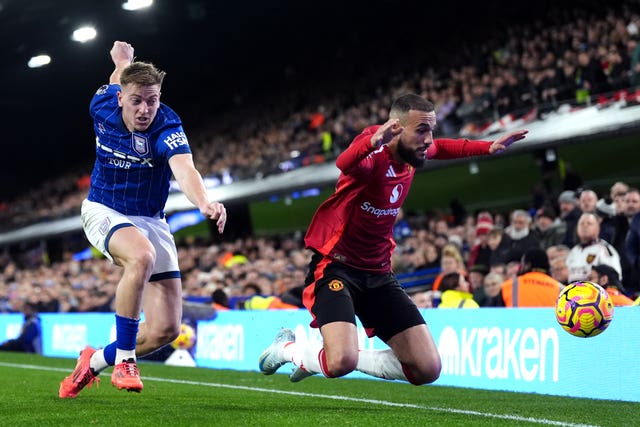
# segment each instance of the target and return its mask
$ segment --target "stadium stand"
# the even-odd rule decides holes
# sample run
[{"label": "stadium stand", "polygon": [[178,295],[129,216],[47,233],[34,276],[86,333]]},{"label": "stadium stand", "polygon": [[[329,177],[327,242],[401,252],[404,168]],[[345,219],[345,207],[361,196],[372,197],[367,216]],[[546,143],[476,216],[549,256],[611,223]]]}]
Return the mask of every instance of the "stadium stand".
[{"label": "stadium stand", "polygon": [[[639,104],[638,77],[640,16],[635,2],[617,10],[602,4],[603,12],[590,14],[574,10],[572,19],[556,20],[551,17],[548,25],[514,29],[505,36],[486,41],[474,51],[482,54],[469,56],[465,65],[449,69],[444,64],[387,77],[388,84],[356,97],[347,92],[329,96],[316,104],[303,106],[295,111],[272,111],[259,117],[249,126],[235,127],[228,116],[212,120],[208,127],[190,131],[190,140],[200,162],[195,166],[209,177],[212,187],[288,173],[292,170],[331,162],[367,122],[385,121],[385,107],[395,95],[405,92],[418,92],[436,102],[441,136],[488,136],[512,127],[553,119],[561,114],[595,106],[604,109],[616,105],[620,108]],[[299,235],[291,236],[249,237],[213,245],[205,241],[182,242],[179,249],[185,295],[195,300],[209,301],[213,292],[222,288],[230,298],[242,298],[243,288],[249,284],[257,285],[262,295],[284,296],[302,285],[308,260]],[[5,246],[0,253],[0,312],[11,312],[17,301],[32,301],[42,311],[109,311],[119,272],[103,259],[76,260],[68,251],[59,262],[48,262],[46,249],[37,241],[19,246],[19,254]],[[81,200],[86,196],[86,171],[64,175],[24,195],[0,203],[0,222],[3,231],[77,215]],[[435,224],[440,217],[410,217],[412,234],[399,240],[394,260],[402,284],[412,293],[426,289],[440,269],[418,268],[426,262],[418,256],[431,247],[442,248],[439,240],[459,245],[466,258],[474,242],[475,224],[472,218],[461,225],[449,222],[446,230],[438,230]],[[508,277],[506,263],[491,267]],[[229,254],[242,254],[243,258],[229,264]]]}]

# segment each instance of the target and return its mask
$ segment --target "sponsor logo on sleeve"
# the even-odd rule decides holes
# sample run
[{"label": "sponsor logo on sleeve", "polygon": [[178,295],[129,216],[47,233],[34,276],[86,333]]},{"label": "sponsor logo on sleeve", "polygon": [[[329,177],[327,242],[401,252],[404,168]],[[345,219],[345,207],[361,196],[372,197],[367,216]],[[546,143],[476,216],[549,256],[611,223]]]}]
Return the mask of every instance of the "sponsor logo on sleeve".
[{"label": "sponsor logo on sleeve", "polygon": [[188,144],[187,138],[184,132],[174,132],[165,138],[163,142],[172,150],[179,146]]}]

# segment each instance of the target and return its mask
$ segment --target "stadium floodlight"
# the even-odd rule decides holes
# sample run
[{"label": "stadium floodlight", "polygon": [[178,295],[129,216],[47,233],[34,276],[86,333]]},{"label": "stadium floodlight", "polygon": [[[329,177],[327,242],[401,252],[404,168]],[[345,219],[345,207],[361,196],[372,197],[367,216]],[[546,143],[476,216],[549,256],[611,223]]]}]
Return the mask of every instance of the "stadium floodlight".
[{"label": "stadium floodlight", "polygon": [[86,27],[81,27],[75,30],[72,35],[71,39],[80,43],[84,43],[95,38],[97,34],[95,28],[88,26],[84,26]]},{"label": "stadium floodlight", "polygon": [[153,0],[127,0],[126,2],[122,4],[122,8],[126,10],[131,11],[137,10],[149,7],[153,4]]},{"label": "stadium floodlight", "polygon": [[37,68],[42,67],[49,64],[51,62],[51,58],[49,55],[44,54],[31,57],[27,64],[29,68]]}]

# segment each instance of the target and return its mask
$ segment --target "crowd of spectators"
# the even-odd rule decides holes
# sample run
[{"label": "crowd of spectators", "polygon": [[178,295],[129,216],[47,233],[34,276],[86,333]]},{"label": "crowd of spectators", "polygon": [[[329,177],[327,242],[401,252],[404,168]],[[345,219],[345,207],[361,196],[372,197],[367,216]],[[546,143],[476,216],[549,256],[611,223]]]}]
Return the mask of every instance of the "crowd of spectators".
[{"label": "crowd of spectators", "polygon": [[[398,93],[417,92],[435,101],[441,135],[474,135],[486,130],[487,123],[506,118],[542,116],[566,102],[575,106],[599,101],[597,95],[627,89],[634,91],[640,80],[639,14],[626,8],[589,16],[578,13],[558,24],[510,30],[507,38],[491,40],[476,48],[464,66],[447,69],[435,66],[390,78],[391,86],[381,86],[373,93],[352,97],[346,92],[323,100],[321,106],[305,107],[275,119],[264,116],[257,120],[243,121],[243,126],[216,126],[188,131],[200,172],[223,182],[254,179],[334,158],[366,124],[386,121],[387,104]],[[442,297],[442,289],[462,301],[460,307],[492,305],[505,283],[520,273],[522,256],[533,248],[545,250],[549,276],[563,284],[579,279],[606,280],[608,287],[635,300],[640,293],[640,191],[622,182],[612,183],[609,194],[600,194],[588,188],[564,191],[540,206],[526,206],[507,212],[481,212],[457,215],[410,213],[399,215],[394,235],[398,244],[393,256],[393,268],[398,274],[434,271],[433,278],[407,290],[420,307],[434,307]],[[302,232],[287,236],[247,237],[231,242],[214,243],[196,239],[179,242],[179,256],[185,297],[222,309],[246,309],[258,306],[246,303],[252,295],[275,297],[264,308],[301,307],[301,291],[310,255],[303,247]],[[40,312],[112,312],[112,303],[121,270],[100,257],[78,261],[68,252],[61,262],[47,263],[46,253],[38,249],[19,257],[6,250],[0,253],[0,312],[21,312],[25,306]],[[80,202],[86,195],[88,170],[49,181],[26,195],[0,203],[0,223],[14,227],[30,222],[79,213]],[[593,245],[594,258],[582,254]]]},{"label": "crowd of spectators", "polygon": [[[458,273],[468,278],[473,299],[481,306],[494,306],[498,288],[521,273],[526,256],[535,255],[537,263],[535,270],[542,271],[561,286],[579,280],[591,280],[599,283],[603,278],[602,270],[608,271],[605,286],[611,295],[623,295],[632,299],[637,298],[640,294],[640,191],[622,182],[615,182],[607,194],[597,194],[594,190],[583,188],[576,191],[564,190],[557,197],[556,202],[538,208],[514,209],[507,216],[487,211],[465,217],[464,221],[457,224],[440,219],[430,219],[426,228],[415,228],[409,236],[401,240],[394,255],[396,271],[415,271],[425,268],[439,267],[439,274],[414,297],[425,307],[432,307],[434,298],[439,298],[441,279],[453,273]],[[544,259],[540,261],[541,255],[535,251],[544,251]]]},{"label": "crowd of spectators", "polygon": [[[558,195],[556,204],[537,209],[515,209],[507,213],[484,211],[463,216],[457,223],[450,215],[403,215],[397,224],[396,247],[392,259],[394,270],[400,274],[430,270],[433,277],[406,289],[421,307],[431,307],[438,291],[452,290],[470,300],[464,306],[493,306],[497,294],[507,281],[521,273],[523,255],[535,250],[543,254],[544,260],[536,259],[548,276],[563,285],[575,280],[602,280],[596,273],[606,270],[609,274],[606,284],[615,292],[633,299],[640,296],[639,268],[640,244],[630,245],[632,234],[640,235],[640,191],[621,182],[612,185],[610,194],[598,195],[595,205],[589,202],[592,190],[585,189],[577,193],[566,191]],[[244,304],[250,296],[276,297],[278,305],[272,299],[260,308],[302,307],[301,295],[311,253],[303,248],[302,232],[287,236],[249,237],[215,245],[200,239],[188,239],[178,245],[185,298],[222,309],[258,308]],[[121,269],[105,259],[93,258],[77,262],[69,252],[61,262],[47,263],[43,253],[30,255],[28,267],[23,259],[14,257],[5,251],[0,257],[0,312],[13,312],[28,304],[41,312],[107,312],[113,310],[112,304]],[[573,212],[579,218],[575,225],[569,220]],[[558,239],[543,239],[545,235],[556,235]],[[592,247],[598,250],[583,256]]]},{"label": "crowd of spectators", "polygon": [[[490,130],[489,123],[502,123],[520,118],[532,120],[565,105],[577,106],[619,98],[637,103],[635,88],[640,81],[639,13],[636,2],[630,2],[624,7],[613,8],[604,3],[601,10],[588,13],[577,9],[562,15],[551,15],[548,22],[510,28],[504,36],[481,42],[471,41],[442,63],[417,66],[409,72],[405,70],[371,83],[372,92],[355,94],[343,89],[327,94],[313,105],[301,105],[293,100],[277,107],[261,108],[261,115],[231,114],[211,118],[206,127],[187,129],[198,169],[213,181],[222,184],[238,180],[256,179],[315,163],[331,160],[369,123],[384,122],[391,99],[400,93],[417,92],[435,102],[438,118],[438,132],[445,136],[472,136]],[[46,182],[24,195],[0,202],[0,223],[5,228],[18,227],[32,222],[78,214],[81,200],[86,196],[88,174],[91,169],[90,159],[83,170],[70,171],[67,175]],[[412,63],[423,64],[429,60],[417,51]]]}]

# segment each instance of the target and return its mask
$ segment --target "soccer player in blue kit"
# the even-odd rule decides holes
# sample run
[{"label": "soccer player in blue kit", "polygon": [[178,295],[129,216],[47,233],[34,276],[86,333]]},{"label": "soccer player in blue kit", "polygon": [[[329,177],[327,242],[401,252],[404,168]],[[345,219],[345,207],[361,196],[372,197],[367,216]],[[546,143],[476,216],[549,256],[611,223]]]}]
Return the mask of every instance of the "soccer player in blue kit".
[{"label": "soccer player in blue kit", "polygon": [[[161,87],[165,74],[150,63],[134,62],[134,48],[126,42],[116,41],[110,52],[115,67],[108,84],[99,88],[91,102],[90,109],[96,136],[96,157],[88,198],[82,202],[81,216],[84,230],[90,243],[115,264],[123,267],[123,274],[117,287],[115,299],[116,341],[101,349],[86,347],[81,353],[74,371],[62,381],[59,391],[60,398],[74,398],[85,387],[99,381],[98,373],[109,366],[114,366],[110,382],[119,389],[140,392],[143,387],[135,357],[147,354],[174,340],[179,335],[182,313],[182,288],[176,247],[163,211],[168,196],[170,179],[174,176],[183,192],[205,217],[215,221],[219,232],[223,232],[227,220],[224,204],[209,201],[201,175],[195,168],[188,142],[178,115],[160,101]],[[139,323],[142,310],[145,315],[145,322]]]}]

